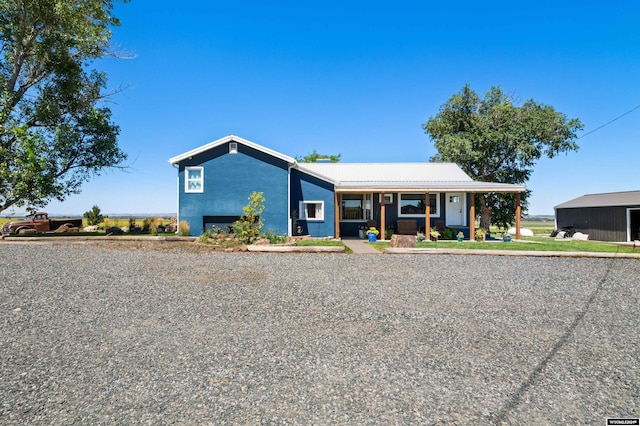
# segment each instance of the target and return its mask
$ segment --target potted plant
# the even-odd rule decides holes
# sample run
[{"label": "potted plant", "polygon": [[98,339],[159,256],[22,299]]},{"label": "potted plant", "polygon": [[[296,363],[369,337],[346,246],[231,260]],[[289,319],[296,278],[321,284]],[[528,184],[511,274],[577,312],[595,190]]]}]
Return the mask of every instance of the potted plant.
[{"label": "potted plant", "polygon": [[416,238],[418,242],[421,242],[425,240],[425,236],[422,232],[418,232],[416,235]]},{"label": "potted plant", "polygon": [[379,233],[379,231],[374,227],[370,227],[366,232],[368,237],[368,241],[371,242],[375,242]]},{"label": "potted plant", "polygon": [[462,242],[464,238],[464,233],[461,231],[460,230],[457,234],[457,240],[458,242]]},{"label": "potted plant", "polygon": [[484,228],[477,228],[479,229],[475,230],[475,239],[478,241],[485,241],[486,237],[486,232]]},{"label": "potted plant", "polygon": [[437,241],[441,234],[440,233],[436,228],[432,228],[430,231],[430,234],[432,241]]},{"label": "potted plant", "polygon": [[362,240],[363,239],[367,238],[366,234],[367,228],[364,226],[360,226],[359,229],[359,236]]},{"label": "potted plant", "polygon": [[503,241],[506,242],[511,242],[512,239],[510,234],[506,233],[504,233],[503,236]]}]

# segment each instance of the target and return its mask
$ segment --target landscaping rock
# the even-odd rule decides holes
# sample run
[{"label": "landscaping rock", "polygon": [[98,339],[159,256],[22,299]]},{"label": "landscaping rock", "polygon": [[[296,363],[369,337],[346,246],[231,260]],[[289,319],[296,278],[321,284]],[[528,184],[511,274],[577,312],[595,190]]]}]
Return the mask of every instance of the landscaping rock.
[{"label": "landscaping rock", "polygon": [[412,235],[398,235],[396,234],[391,237],[391,241],[390,246],[393,248],[416,248],[416,237]]}]

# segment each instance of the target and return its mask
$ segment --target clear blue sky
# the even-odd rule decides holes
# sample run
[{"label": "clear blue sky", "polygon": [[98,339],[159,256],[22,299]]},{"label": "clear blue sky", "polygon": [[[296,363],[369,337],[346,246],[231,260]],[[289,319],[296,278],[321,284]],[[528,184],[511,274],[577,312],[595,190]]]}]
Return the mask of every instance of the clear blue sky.
[{"label": "clear blue sky", "polygon": [[[176,211],[176,172],[167,159],[231,133],[291,156],[304,155],[315,149],[322,153],[341,154],[344,162],[427,161],[436,151],[421,125],[437,113],[440,106],[467,83],[482,95],[494,84],[523,101],[530,98],[582,120],[588,132],[640,105],[640,1],[576,2],[541,1],[535,2],[320,1],[187,1],[135,0],[115,6],[122,25],[113,32],[113,45],[136,56],[132,59],[104,59],[93,65],[108,72],[110,89],[127,87],[112,98],[113,119],[121,126],[120,145],[128,155],[129,171],[112,170],[84,185],[82,194],[46,206],[50,213],[82,214],[96,204],[106,213],[170,213]],[[579,141],[580,151],[540,162],[527,186],[532,190],[529,214],[553,214],[553,206],[586,193],[640,190],[640,108]]]}]

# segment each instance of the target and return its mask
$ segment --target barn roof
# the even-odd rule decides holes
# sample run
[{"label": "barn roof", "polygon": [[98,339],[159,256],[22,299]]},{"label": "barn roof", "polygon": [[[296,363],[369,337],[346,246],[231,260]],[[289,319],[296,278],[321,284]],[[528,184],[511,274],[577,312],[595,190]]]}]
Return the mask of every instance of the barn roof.
[{"label": "barn roof", "polygon": [[640,190],[636,191],[614,192],[609,193],[589,194],[579,197],[556,206],[555,209],[572,208],[599,207],[622,206],[635,206],[640,205]]}]

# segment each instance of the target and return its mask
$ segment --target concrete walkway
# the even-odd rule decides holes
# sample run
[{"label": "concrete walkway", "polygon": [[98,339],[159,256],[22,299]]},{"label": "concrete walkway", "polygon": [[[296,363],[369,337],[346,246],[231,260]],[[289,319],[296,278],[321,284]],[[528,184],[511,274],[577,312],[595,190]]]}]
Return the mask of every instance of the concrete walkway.
[{"label": "concrete walkway", "polygon": [[381,252],[367,244],[367,240],[361,239],[341,239],[344,245],[351,249],[354,254],[380,254]]}]

